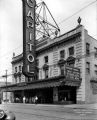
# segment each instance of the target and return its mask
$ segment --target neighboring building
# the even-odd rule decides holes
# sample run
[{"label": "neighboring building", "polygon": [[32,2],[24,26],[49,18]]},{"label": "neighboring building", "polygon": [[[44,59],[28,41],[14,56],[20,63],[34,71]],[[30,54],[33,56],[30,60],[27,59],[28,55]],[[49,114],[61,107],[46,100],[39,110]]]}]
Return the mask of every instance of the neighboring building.
[{"label": "neighboring building", "polygon": [[[27,78],[22,74],[22,70],[23,62],[22,63],[23,58],[22,54],[18,56],[14,56],[12,59],[12,63],[13,73],[14,74],[13,79],[13,85],[9,85],[8,91],[12,91],[13,93],[13,99],[19,98],[22,103],[22,100],[24,95],[27,99],[27,103],[28,102],[34,101],[31,99],[36,95],[37,95],[39,99],[38,100],[39,103],[62,103],[66,104],[75,103],[88,103],[97,102],[97,41],[89,35],[88,34],[87,30],[82,25],[78,25],[76,28],[52,40],[50,38],[37,42],[36,50],[37,62],[37,78],[35,81],[34,78]],[[80,69],[80,74],[79,72]]]},{"label": "neighboring building", "polygon": [[[10,102],[11,100],[11,92],[6,92],[6,91],[4,92],[3,93],[1,89],[0,91],[0,104],[2,100],[2,102],[6,102],[4,101]],[[7,85],[6,84],[6,82],[0,82],[0,87],[5,86],[6,86],[6,88],[7,91],[7,86],[8,85],[12,84],[9,82],[7,82]]]}]

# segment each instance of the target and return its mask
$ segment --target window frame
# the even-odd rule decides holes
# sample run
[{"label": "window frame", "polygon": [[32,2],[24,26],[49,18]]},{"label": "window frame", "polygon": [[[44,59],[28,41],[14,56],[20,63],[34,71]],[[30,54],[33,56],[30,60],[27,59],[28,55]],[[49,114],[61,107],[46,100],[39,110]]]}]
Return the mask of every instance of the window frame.
[{"label": "window frame", "polygon": [[86,55],[90,55],[90,43],[86,43]]},{"label": "window frame", "polygon": [[86,73],[89,74],[90,74],[90,62],[86,62]]},{"label": "window frame", "polygon": [[22,70],[22,66],[20,64],[19,66],[19,72],[23,71]]},{"label": "window frame", "polygon": [[60,59],[64,59],[65,57],[65,50],[60,50]]},{"label": "window frame", "polygon": [[[73,56],[75,52],[74,46],[72,46],[68,48],[68,51],[69,51],[69,56]],[[73,48],[73,50],[69,50]],[[71,51],[73,51],[71,52]],[[72,52],[73,52],[73,53]],[[72,53],[72,54],[71,54]]]},{"label": "window frame", "polygon": [[[48,56],[44,56],[44,62],[47,63],[48,63]],[[47,61],[46,62],[46,60],[47,60]]]},{"label": "window frame", "polygon": [[15,68],[15,73],[17,73],[17,65]]},{"label": "window frame", "polygon": [[60,75],[64,75],[65,73],[64,74],[65,70],[65,69],[64,65],[61,65],[60,68]]},{"label": "window frame", "polygon": [[95,47],[94,48],[95,52],[94,55],[96,59],[97,57],[97,48]]}]

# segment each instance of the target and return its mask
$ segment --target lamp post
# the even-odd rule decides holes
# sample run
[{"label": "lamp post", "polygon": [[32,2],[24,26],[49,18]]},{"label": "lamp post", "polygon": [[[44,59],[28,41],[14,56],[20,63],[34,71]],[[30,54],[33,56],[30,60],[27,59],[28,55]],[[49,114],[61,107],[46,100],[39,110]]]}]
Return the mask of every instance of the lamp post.
[{"label": "lamp post", "polygon": [[7,102],[7,69],[6,71],[6,75],[1,76],[5,78],[6,78],[6,104]]}]

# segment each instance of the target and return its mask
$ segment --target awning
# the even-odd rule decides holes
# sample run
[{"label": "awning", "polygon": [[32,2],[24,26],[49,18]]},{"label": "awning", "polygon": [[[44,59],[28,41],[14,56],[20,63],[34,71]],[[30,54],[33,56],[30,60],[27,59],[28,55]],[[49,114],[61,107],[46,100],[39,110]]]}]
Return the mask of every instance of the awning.
[{"label": "awning", "polygon": [[[36,81],[29,83],[24,83],[26,84],[22,83],[24,84],[20,83],[22,84],[17,84],[12,86],[12,85],[7,87],[7,91],[11,91],[9,92],[13,91],[24,90],[36,89],[45,88],[56,87],[65,85],[68,86],[73,86],[77,87],[80,86],[81,82],[81,80],[75,80],[77,81],[73,80],[67,80],[69,79],[66,80],[65,76],[61,76],[59,77],[55,77],[51,79],[44,80]],[[6,91],[6,87],[2,89],[4,90],[2,91]]]},{"label": "awning", "polygon": [[[8,86],[7,91],[11,91],[9,92],[13,91],[24,90],[34,89],[45,88],[56,87],[61,85],[61,82],[45,82],[41,83],[31,84],[25,86],[21,86],[9,87]],[[6,90],[7,89],[3,90],[6,91]]]}]

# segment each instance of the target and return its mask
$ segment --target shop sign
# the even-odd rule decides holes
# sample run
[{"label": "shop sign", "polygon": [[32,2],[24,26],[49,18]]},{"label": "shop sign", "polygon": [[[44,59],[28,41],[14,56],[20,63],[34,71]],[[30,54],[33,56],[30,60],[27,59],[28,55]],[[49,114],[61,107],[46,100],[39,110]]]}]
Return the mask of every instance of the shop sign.
[{"label": "shop sign", "polygon": [[80,80],[80,69],[68,66],[66,66],[66,79],[71,80],[76,80],[76,81]]},{"label": "shop sign", "polygon": [[36,5],[35,0],[22,0],[23,2],[23,74],[28,77],[31,77],[35,75],[35,3]]}]

